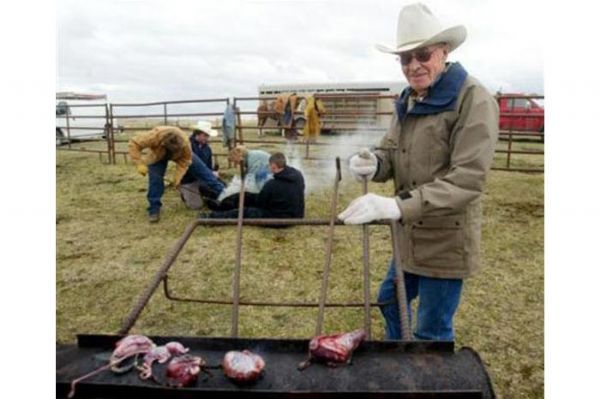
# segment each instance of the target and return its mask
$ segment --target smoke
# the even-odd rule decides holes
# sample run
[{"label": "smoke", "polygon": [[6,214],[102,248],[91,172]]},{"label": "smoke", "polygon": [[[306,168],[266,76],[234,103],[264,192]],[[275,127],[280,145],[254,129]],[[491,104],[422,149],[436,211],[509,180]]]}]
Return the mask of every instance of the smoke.
[{"label": "smoke", "polygon": [[374,125],[368,125],[351,132],[332,136],[320,136],[318,143],[327,143],[327,145],[309,145],[309,159],[306,159],[306,145],[287,143],[284,151],[289,165],[301,171],[304,176],[306,187],[306,194],[314,193],[333,187],[336,174],[335,158],[339,157],[341,162],[342,176],[344,180],[348,178],[347,164],[350,157],[364,148],[372,149],[380,140],[385,132],[369,130]]}]

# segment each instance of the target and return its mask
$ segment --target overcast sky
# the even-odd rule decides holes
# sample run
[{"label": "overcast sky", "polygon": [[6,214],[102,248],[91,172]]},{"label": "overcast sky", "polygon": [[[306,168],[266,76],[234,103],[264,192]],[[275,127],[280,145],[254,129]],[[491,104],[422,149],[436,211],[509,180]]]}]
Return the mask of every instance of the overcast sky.
[{"label": "overcast sky", "polygon": [[[106,93],[112,101],[151,101],[256,95],[259,84],[365,81],[405,81],[400,67],[393,55],[381,53],[374,48],[374,43],[395,44],[396,21],[400,10],[408,1],[269,0],[217,1],[57,0],[57,90]],[[451,0],[440,1],[430,0],[425,2],[444,25],[465,24],[468,34],[465,43],[450,55],[450,61],[458,61],[491,90],[543,93],[542,36],[539,13],[540,3],[531,1]]]}]

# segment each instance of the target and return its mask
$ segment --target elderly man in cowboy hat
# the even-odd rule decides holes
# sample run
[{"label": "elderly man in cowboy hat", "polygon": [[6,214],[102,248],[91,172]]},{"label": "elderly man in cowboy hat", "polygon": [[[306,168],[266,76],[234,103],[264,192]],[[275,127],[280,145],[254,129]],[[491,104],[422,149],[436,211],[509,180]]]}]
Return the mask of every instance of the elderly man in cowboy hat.
[{"label": "elderly man in cowboy hat", "polygon": [[147,198],[149,205],[148,209],[149,222],[154,223],[159,221],[162,204],[161,200],[164,193],[164,178],[169,159],[176,164],[174,180],[174,188],[179,188],[181,184],[196,180],[206,182],[216,197],[224,190],[224,184],[217,179],[211,171],[192,150],[189,139],[181,129],[171,126],[158,126],[147,132],[137,134],[129,141],[128,146],[129,155],[137,170],[143,176],[148,175],[148,187]]},{"label": "elderly man in cowboy hat", "polygon": [[[349,160],[349,171],[358,180],[369,179],[380,183],[393,178],[395,190],[392,198],[368,194],[354,200],[338,217],[347,224],[362,224],[378,219],[400,220],[399,248],[408,303],[419,297],[414,337],[426,340],[454,340],[453,318],[459,304],[464,279],[480,267],[481,197],[485,179],[492,161],[498,134],[498,108],[491,94],[458,63],[447,61],[448,55],[466,39],[466,30],[463,25],[444,29],[438,20],[425,5],[418,3],[405,6],[398,16],[397,45],[393,47],[378,45],[379,50],[396,55],[409,85],[395,102],[395,113],[388,131],[373,152],[364,149]],[[386,339],[400,339],[400,323],[397,303],[380,307],[385,319]],[[378,302],[396,301],[396,271],[393,262],[380,288]]]}]

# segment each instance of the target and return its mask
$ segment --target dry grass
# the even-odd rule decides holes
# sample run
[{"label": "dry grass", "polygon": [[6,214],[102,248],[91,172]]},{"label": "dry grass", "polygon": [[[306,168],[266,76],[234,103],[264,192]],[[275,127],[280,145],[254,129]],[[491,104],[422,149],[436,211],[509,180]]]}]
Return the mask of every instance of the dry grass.
[{"label": "dry grass", "polygon": [[[171,247],[196,214],[184,207],[175,191],[167,190],[163,200],[162,221],[156,225],[148,224],[145,213],[145,180],[120,158],[118,165],[102,165],[95,155],[59,151],[57,158],[57,335],[59,342],[73,342],[76,333],[115,333]],[[543,176],[504,172],[492,172],[485,191],[483,240],[484,270],[466,282],[462,303],[456,318],[457,345],[474,347],[488,365],[498,396],[508,398],[543,398],[543,215]],[[244,231],[241,291],[243,299],[283,301],[295,300],[318,301],[327,229],[319,227],[298,227],[280,230],[247,227]],[[212,228],[201,227],[194,233],[169,274],[170,287],[177,296],[196,298],[230,299],[236,231],[234,227]],[[147,334],[170,335],[226,336],[230,334],[231,307],[193,304],[168,301],[159,289],[132,330]],[[332,269],[328,299],[335,301],[360,301],[362,297],[362,251],[360,229],[356,227],[336,228]],[[240,334],[244,336],[308,338],[314,332],[317,309],[260,308],[242,307],[240,313]],[[371,227],[371,291],[373,300],[391,254],[388,230]],[[362,325],[363,315],[360,309],[342,310],[326,310],[325,331],[347,330]],[[307,217],[328,217],[332,193],[332,180],[330,185],[307,196]],[[360,193],[360,187],[345,176],[340,187],[339,210]],[[372,315],[374,339],[383,339],[382,319],[375,308]],[[372,191],[390,195],[391,185],[372,184]],[[529,158],[521,157],[521,162],[528,164]],[[541,156],[530,162],[536,166]]]}]

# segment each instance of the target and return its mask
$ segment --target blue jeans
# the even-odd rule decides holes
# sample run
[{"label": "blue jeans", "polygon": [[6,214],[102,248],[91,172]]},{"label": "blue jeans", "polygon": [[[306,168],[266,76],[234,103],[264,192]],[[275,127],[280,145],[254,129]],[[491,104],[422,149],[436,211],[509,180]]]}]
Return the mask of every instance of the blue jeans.
[{"label": "blue jeans", "polygon": [[[432,278],[404,272],[404,276],[409,314],[409,324],[412,318],[410,304],[418,295],[419,299],[416,328],[414,338],[422,340],[437,340],[454,341],[453,317],[459,305],[463,281],[462,279],[450,279]],[[380,287],[378,298],[378,302],[394,301],[390,304],[379,306],[385,320],[385,335],[388,340],[401,340],[400,319],[395,285],[396,271],[393,260],[385,278]]]},{"label": "blue jeans", "polygon": [[[149,175],[147,198],[149,205],[148,214],[158,214],[162,205],[161,199],[164,192],[164,176],[167,168],[168,160],[166,158],[148,166],[148,177]],[[218,196],[224,188],[224,184],[214,176],[211,169],[207,167],[204,163],[196,154],[192,153],[192,162],[181,181],[182,185],[198,179],[201,183],[205,183]]]}]

